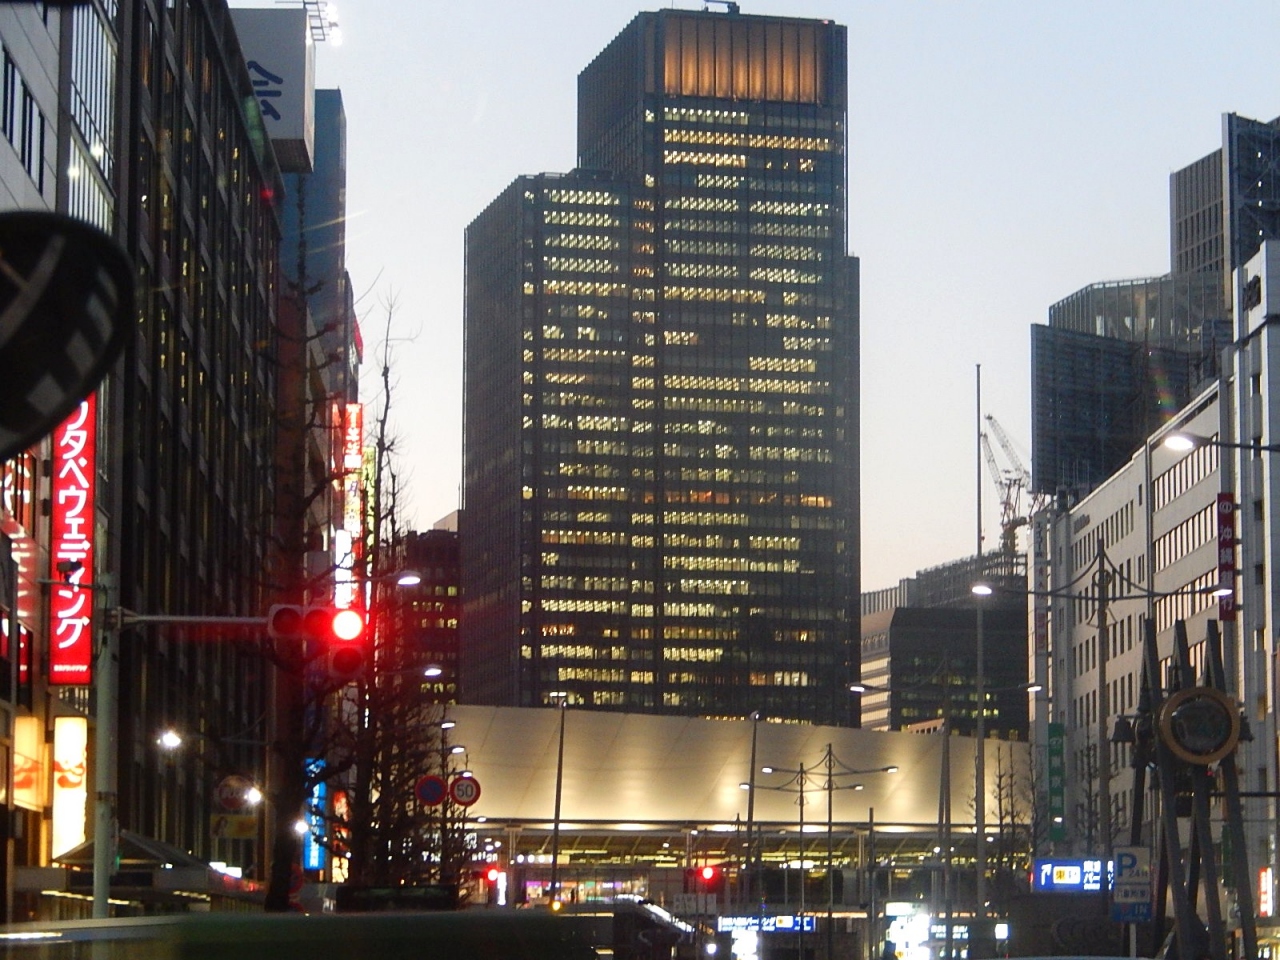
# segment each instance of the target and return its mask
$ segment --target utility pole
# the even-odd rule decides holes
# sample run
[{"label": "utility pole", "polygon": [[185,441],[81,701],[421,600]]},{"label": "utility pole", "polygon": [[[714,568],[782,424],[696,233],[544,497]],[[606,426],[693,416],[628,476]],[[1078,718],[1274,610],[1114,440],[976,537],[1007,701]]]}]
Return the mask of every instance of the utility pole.
[{"label": "utility pole", "polygon": [[1100,852],[1104,865],[1112,860],[1113,848],[1111,816],[1111,769],[1110,746],[1107,725],[1109,716],[1107,667],[1109,656],[1108,604],[1111,585],[1111,574],[1107,567],[1104,537],[1098,533],[1095,584],[1097,591],[1098,630],[1097,639],[1098,678],[1097,701],[1097,723],[1096,727],[1099,789],[1099,827],[1101,835]]}]

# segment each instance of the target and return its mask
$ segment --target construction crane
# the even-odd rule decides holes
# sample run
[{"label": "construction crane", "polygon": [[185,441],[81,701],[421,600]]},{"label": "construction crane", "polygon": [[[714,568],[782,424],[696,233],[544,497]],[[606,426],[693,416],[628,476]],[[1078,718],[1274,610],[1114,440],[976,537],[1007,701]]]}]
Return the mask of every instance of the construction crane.
[{"label": "construction crane", "polygon": [[[985,418],[989,428],[1003,452],[1010,466],[1002,469],[997,462],[987,431],[980,434],[980,440],[988,468],[1000,494],[1001,512],[1000,552],[1011,555],[1017,552],[1018,531],[1043,504],[1040,496],[1030,494],[1031,476],[1023,464],[1008,436],[994,416],[987,414]],[[1022,505],[1024,491],[1032,497],[1025,512]]]}]

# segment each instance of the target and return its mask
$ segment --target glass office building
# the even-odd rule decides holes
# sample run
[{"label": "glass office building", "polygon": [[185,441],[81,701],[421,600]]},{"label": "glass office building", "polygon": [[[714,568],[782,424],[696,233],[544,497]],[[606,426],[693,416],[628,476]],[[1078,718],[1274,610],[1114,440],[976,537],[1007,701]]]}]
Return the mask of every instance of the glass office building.
[{"label": "glass office building", "polygon": [[762,716],[839,723],[852,720],[845,684],[858,672],[858,366],[857,261],[846,253],[846,44],[844,27],[824,21],[666,10],[638,16],[579,76],[579,168],[570,174],[520,177],[467,230],[461,696],[463,702],[520,705],[568,701],[593,708],[708,716]]}]

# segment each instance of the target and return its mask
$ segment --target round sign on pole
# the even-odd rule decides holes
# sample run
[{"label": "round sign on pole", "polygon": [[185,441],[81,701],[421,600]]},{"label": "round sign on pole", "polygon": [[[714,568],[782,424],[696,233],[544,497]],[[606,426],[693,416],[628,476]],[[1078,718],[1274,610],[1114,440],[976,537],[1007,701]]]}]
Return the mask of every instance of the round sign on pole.
[{"label": "round sign on pole", "polygon": [[480,783],[473,777],[459,777],[453,779],[449,786],[449,794],[453,801],[460,806],[466,807],[472,805],[479,799],[481,792]]},{"label": "round sign on pole", "polygon": [[248,796],[249,790],[253,787],[253,783],[243,776],[232,775],[226,777],[218,783],[215,789],[215,800],[223,810],[232,813],[240,812],[249,806]]},{"label": "round sign on pole", "polygon": [[448,791],[445,780],[437,775],[424,775],[416,782],[414,790],[415,795],[420,802],[427,806],[436,806],[443,802]]}]

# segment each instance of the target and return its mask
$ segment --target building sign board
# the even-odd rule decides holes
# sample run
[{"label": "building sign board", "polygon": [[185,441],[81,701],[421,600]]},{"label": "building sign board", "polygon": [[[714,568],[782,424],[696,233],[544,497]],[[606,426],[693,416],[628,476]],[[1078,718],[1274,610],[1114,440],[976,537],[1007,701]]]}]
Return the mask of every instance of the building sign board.
[{"label": "building sign board", "polygon": [[235,8],[230,11],[267,134],[271,140],[282,171],[288,173],[310,173],[313,167],[314,145],[314,46],[309,27],[307,10],[300,6],[284,9],[262,8]]},{"label": "building sign board", "polygon": [[1032,889],[1039,892],[1070,893],[1094,893],[1109,888],[1111,870],[1104,871],[1104,861],[1100,859],[1036,859],[1033,866]]},{"label": "building sign board", "polygon": [[1047,771],[1050,824],[1050,839],[1054,841],[1062,841],[1066,839],[1066,828],[1065,817],[1066,811],[1065,788],[1066,779],[1065,762],[1065,729],[1062,723],[1052,722],[1048,724]]},{"label": "building sign board", "polygon": [[1236,541],[1236,512],[1233,493],[1221,491],[1217,496],[1218,571],[1218,582],[1220,586],[1230,586],[1233,592],[1219,597],[1219,620],[1225,622],[1236,620],[1236,609],[1234,589],[1236,573],[1235,551]]},{"label": "building sign board", "polygon": [[53,437],[53,466],[51,512],[50,580],[55,582],[50,592],[50,683],[69,685],[90,684],[93,652],[93,593],[86,585],[91,583],[94,562],[95,496],[96,395],[90,395],[56,430]]}]

